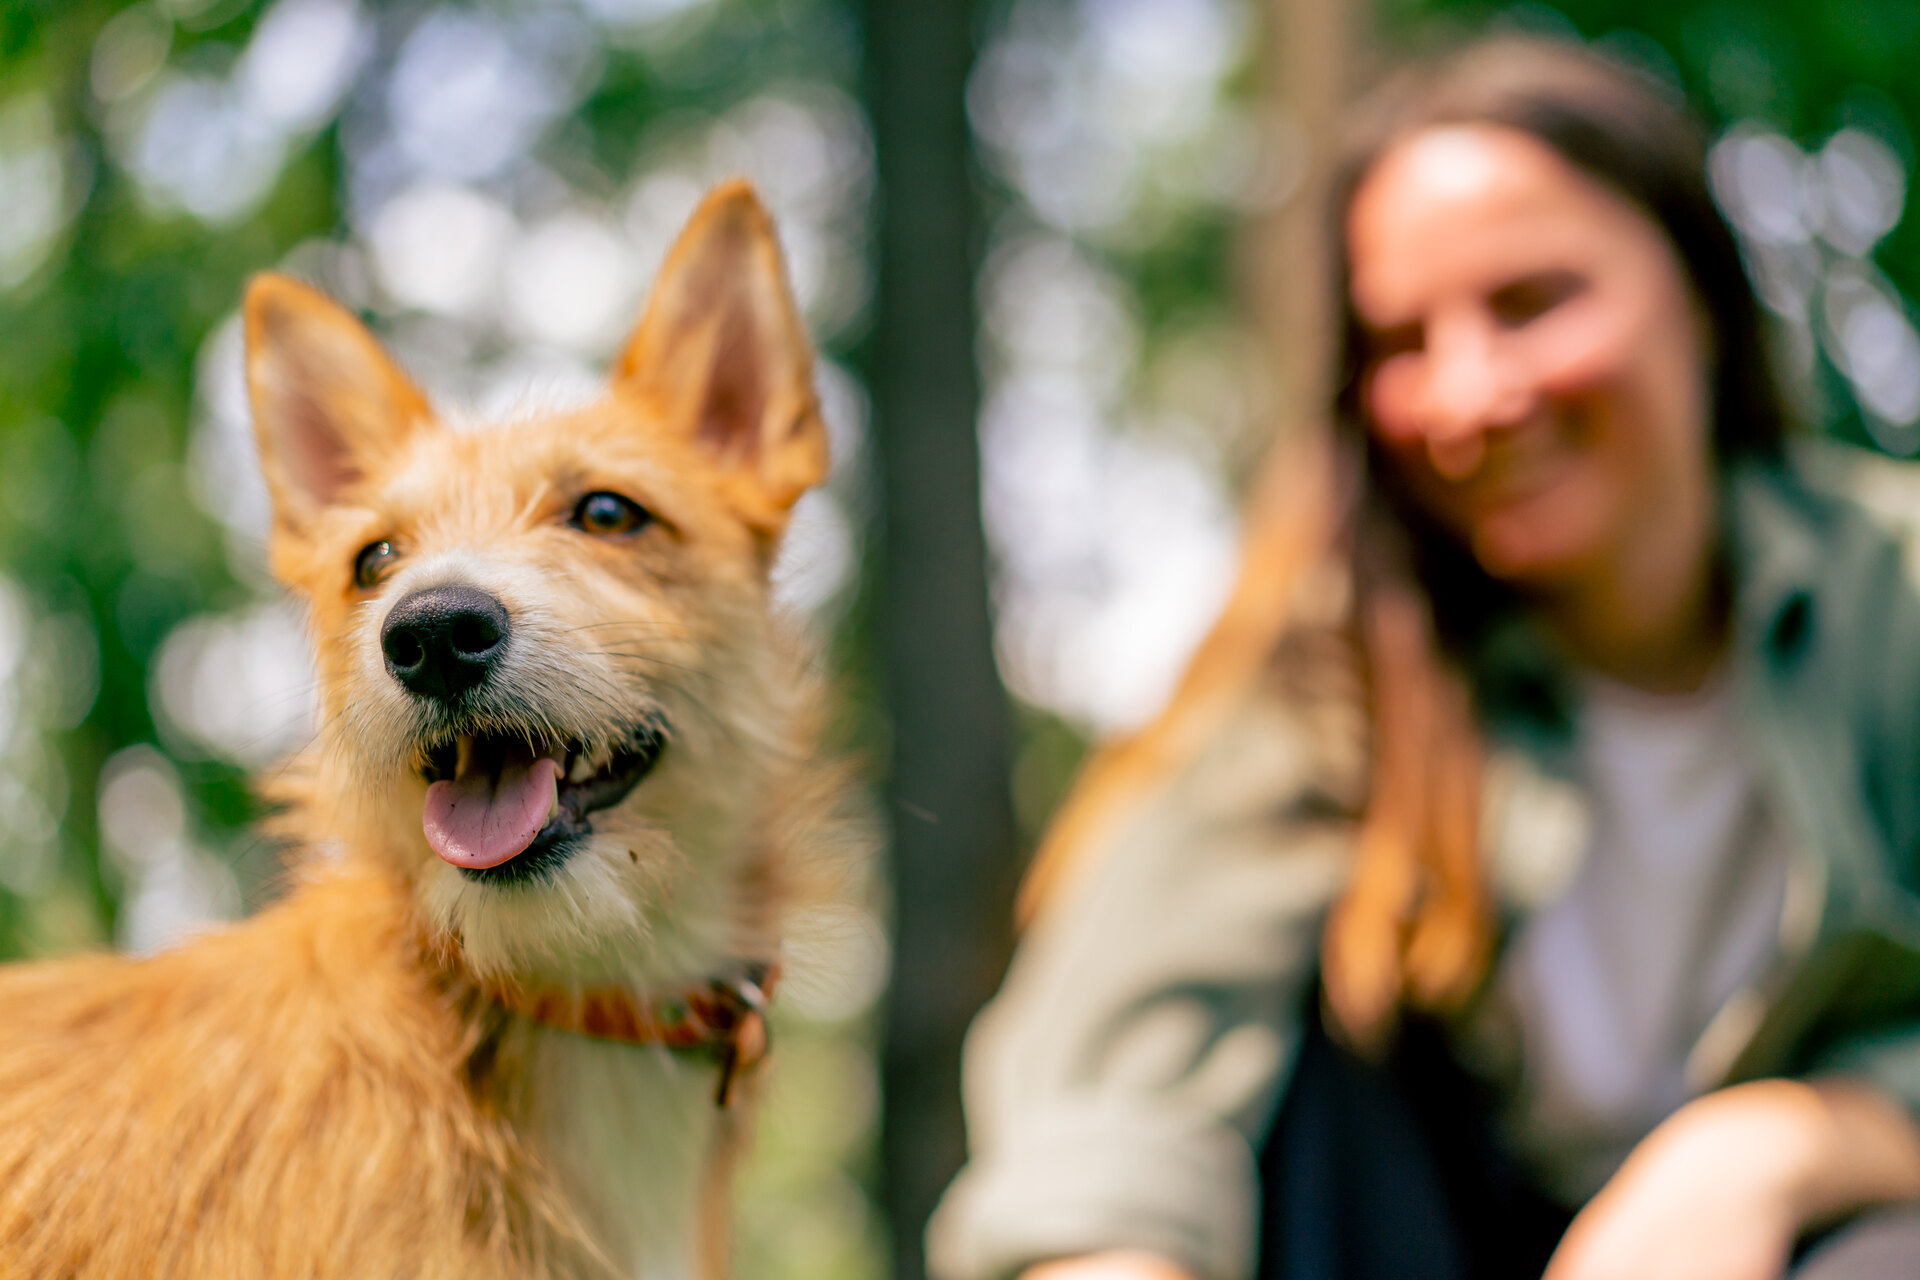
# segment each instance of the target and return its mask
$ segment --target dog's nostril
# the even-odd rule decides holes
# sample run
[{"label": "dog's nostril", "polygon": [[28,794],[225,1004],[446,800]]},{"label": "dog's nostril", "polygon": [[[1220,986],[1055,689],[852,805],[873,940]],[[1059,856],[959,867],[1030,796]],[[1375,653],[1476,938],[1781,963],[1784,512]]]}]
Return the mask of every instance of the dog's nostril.
[{"label": "dog's nostril", "polygon": [[450,640],[456,652],[464,656],[479,657],[499,643],[502,634],[493,619],[482,612],[457,614],[452,620],[449,629]]},{"label": "dog's nostril", "polygon": [[424,655],[424,650],[417,636],[411,630],[398,630],[388,635],[383,647],[387,658],[394,664],[401,667],[412,667],[418,665]]},{"label": "dog's nostril", "polygon": [[495,597],[468,585],[446,585],[412,593],[395,604],[382,625],[381,645],[389,673],[411,693],[448,702],[482,683],[505,653],[510,621],[504,606]]}]

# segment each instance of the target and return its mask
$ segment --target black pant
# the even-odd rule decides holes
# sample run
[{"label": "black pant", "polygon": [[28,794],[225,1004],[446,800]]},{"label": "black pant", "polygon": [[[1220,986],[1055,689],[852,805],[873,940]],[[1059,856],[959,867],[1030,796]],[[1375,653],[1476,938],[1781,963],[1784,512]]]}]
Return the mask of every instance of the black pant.
[{"label": "black pant", "polygon": [[1537,1280],[1572,1213],[1542,1198],[1495,1141],[1486,1091],[1453,1061],[1437,1028],[1417,1021],[1405,1027],[1391,1059],[1379,1064],[1364,1061],[1332,1042],[1315,1016],[1262,1158],[1263,1210],[1260,1277],[1270,1280]]}]

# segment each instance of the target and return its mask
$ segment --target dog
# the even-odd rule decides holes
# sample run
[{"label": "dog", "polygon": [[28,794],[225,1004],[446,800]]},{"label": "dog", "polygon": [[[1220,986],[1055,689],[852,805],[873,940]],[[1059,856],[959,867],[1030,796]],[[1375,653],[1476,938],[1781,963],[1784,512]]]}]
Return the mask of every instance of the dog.
[{"label": "dog", "polygon": [[785,908],[841,830],[845,775],[819,751],[823,695],[769,603],[769,573],[793,504],[829,467],[809,348],[768,215],[744,182],[709,194],[667,257],[599,402],[470,431],[449,426],[350,312],[292,278],[257,276],[244,296],[247,375],[260,459],[273,503],[270,564],[310,613],[323,716],[316,742],[276,776],[274,831],[294,847],[287,894],[247,922],[146,959],[88,956],[0,969],[0,1277],[715,1278],[727,1269],[727,1180],[744,1136]]}]

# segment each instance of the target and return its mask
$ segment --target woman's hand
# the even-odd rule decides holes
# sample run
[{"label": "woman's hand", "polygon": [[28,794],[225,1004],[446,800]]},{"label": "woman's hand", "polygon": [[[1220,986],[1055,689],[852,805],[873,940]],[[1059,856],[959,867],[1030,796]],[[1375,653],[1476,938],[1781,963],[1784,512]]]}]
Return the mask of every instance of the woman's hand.
[{"label": "woman's hand", "polygon": [[1920,1133],[1905,1111],[1867,1085],[1837,1079],[1816,1084],[1771,1079],[1721,1090],[1683,1107],[1644,1140],[1614,1177],[1576,1218],[1548,1267],[1546,1280],[1780,1280],[1801,1231],[1872,1204],[1920,1198]]},{"label": "woman's hand", "polygon": [[1543,1280],[1780,1280],[1800,1225],[1794,1187],[1798,1168],[1809,1159],[1805,1136],[1782,1118],[1782,1100],[1731,1089],[1704,1098],[1678,1111],[1635,1148],[1626,1163],[1575,1219],[1554,1255]]},{"label": "woman's hand", "polygon": [[1157,1256],[1141,1252],[1128,1251],[1104,1253],[1054,1261],[1031,1268],[1021,1274],[1020,1280],[1196,1280],[1193,1276],[1182,1268]]}]

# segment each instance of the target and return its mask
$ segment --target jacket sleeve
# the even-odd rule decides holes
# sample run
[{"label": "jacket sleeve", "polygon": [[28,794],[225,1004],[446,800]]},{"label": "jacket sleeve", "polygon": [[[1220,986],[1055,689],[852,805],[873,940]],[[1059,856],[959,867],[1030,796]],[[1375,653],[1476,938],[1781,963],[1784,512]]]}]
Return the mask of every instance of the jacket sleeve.
[{"label": "jacket sleeve", "polygon": [[1916,1124],[1920,1124],[1920,1021],[1848,1037],[1823,1049],[1812,1065],[1809,1075],[1844,1075],[1864,1080],[1905,1108]]},{"label": "jacket sleeve", "polygon": [[1257,1151],[1300,1039],[1299,1017],[1314,970],[1320,922],[1344,875],[1351,838],[1349,786],[1328,785],[1327,742],[1352,739],[1352,727],[1311,723],[1271,691],[1238,705],[1188,764],[1145,796],[1026,934],[1001,992],[974,1022],[962,1065],[972,1159],[950,1189],[928,1228],[930,1270],[942,1280],[999,1280],[1036,1261],[1109,1249],[1139,1249],[1177,1261],[1205,1280],[1240,1280],[1252,1274],[1258,1216]]},{"label": "jacket sleeve", "polygon": [[[1879,986],[1912,992],[1920,983],[1912,972],[1914,948],[1920,947],[1920,466],[1846,452],[1836,455],[1844,460],[1844,491],[1869,513],[1872,537],[1856,535],[1823,558],[1825,590],[1834,594],[1833,623],[1846,656],[1859,722],[1867,805],[1880,831],[1885,862],[1876,870],[1885,878],[1865,886],[1855,910],[1865,910],[1875,925],[1908,945],[1906,955],[1884,958],[1846,984],[1851,1000],[1860,1003],[1862,989]],[[1809,1065],[1807,1074],[1844,1074],[1864,1079],[1904,1106],[1920,1124],[1920,1010],[1907,1010],[1910,1015],[1870,1029],[1843,1035],[1822,1047]]]}]

